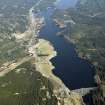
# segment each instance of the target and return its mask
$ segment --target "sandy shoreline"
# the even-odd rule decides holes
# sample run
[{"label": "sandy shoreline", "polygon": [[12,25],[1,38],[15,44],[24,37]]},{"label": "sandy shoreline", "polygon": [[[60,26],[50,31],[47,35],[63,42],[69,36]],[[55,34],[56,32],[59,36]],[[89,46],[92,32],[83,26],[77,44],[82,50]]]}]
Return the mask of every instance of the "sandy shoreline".
[{"label": "sandy shoreline", "polygon": [[[59,78],[54,75],[52,71],[55,67],[52,64],[50,60],[57,55],[57,53],[54,49],[54,48],[50,42],[46,40],[42,39],[39,39],[39,43],[36,45],[36,49],[39,50],[43,51],[42,52],[42,56],[40,53],[39,55],[41,56],[38,56],[38,52],[36,52],[37,54],[36,53],[37,57],[37,62],[35,62],[36,68],[37,71],[41,73],[44,77],[48,78],[52,83],[53,85],[53,89],[54,87],[53,91],[59,101],[58,100],[59,105],[61,105],[62,102],[60,102],[61,100],[65,102],[64,103],[63,105],[82,105],[83,101],[82,102],[82,98],[78,93],[72,92],[70,91]],[[41,50],[42,49],[44,50]]]}]

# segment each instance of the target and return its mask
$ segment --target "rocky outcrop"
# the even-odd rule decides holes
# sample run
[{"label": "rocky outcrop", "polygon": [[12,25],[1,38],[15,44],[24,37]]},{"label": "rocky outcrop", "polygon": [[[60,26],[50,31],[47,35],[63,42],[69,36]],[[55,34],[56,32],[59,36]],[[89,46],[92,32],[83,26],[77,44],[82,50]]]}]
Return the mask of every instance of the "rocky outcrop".
[{"label": "rocky outcrop", "polygon": [[54,22],[57,23],[55,24],[59,26],[59,28],[65,28],[66,26],[66,25],[63,21],[55,19],[54,18]]}]

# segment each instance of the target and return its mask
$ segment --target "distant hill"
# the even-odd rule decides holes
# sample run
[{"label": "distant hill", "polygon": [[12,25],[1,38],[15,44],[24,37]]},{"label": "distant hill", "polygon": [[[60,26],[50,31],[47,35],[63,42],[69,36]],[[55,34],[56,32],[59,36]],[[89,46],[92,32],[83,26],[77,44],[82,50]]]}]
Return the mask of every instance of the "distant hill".
[{"label": "distant hill", "polygon": [[79,0],[77,4],[77,7],[79,11],[84,12],[90,14],[99,13],[100,12],[104,12],[105,8],[105,0]]}]

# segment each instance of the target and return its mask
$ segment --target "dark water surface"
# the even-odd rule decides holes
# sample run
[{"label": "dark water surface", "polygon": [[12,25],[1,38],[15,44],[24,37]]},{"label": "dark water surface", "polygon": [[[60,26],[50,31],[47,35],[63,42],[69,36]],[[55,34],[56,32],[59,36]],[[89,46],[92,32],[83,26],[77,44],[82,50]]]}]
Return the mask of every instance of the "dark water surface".
[{"label": "dark water surface", "polygon": [[43,38],[49,41],[53,44],[54,47],[57,52],[57,56],[51,60],[51,61],[55,67],[55,69],[53,71],[54,74],[60,78],[69,89],[74,89],[86,87],[90,87],[94,86],[94,81],[93,77],[94,77],[93,67],[86,61],[79,58],[76,53],[73,45],[62,37],[60,37],[56,36],[56,33],[60,31],[60,30],[53,21],[51,17],[51,13],[52,13],[51,9],[45,12],[43,12],[43,16],[44,16],[46,21],[46,25],[42,28],[40,32],[40,36],[38,37]]}]

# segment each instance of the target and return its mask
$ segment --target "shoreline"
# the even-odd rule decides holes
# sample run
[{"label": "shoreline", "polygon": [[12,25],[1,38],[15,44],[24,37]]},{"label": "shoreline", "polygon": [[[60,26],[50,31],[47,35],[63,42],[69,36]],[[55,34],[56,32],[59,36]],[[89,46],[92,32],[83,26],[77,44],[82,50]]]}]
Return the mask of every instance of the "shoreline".
[{"label": "shoreline", "polygon": [[[86,62],[90,62],[88,63],[92,65],[90,66],[94,66],[93,62],[92,62],[87,58],[84,56],[80,55],[80,52],[77,51],[77,48],[75,48],[75,50],[77,54],[77,56],[83,60],[88,61]],[[57,33],[57,36],[62,37],[68,41],[70,43],[75,46],[76,44],[75,39],[71,39],[67,36],[63,35],[59,35],[59,33]],[[58,26],[60,29],[63,29],[59,27],[61,27],[58,23],[54,21]]]},{"label": "shoreline", "polygon": [[[40,50],[41,48],[44,49],[43,51],[46,51],[44,52],[43,53],[46,55],[41,54],[44,56],[38,56],[38,53],[37,55],[37,59],[36,61],[38,62],[35,62],[36,67],[36,71],[40,72],[43,76],[47,78],[52,82],[54,90],[53,88],[53,91],[54,93],[57,98],[57,99],[61,101],[61,100],[65,103],[62,105],[83,105],[83,103],[82,96],[79,94],[75,92],[73,92],[67,88],[63,82],[56,76],[54,75],[52,71],[55,67],[53,65],[50,60],[57,55],[57,53],[54,49],[54,48],[50,42],[44,39],[39,39],[39,43],[37,43],[35,48],[38,50],[38,49]],[[45,54],[45,52],[47,53],[47,51],[45,49],[51,50],[50,51],[50,53],[49,52],[49,50],[48,53],[50,54],[47,54]],[[74,104],[72,102],[72,100],[75,101],[73,102],[77,104]],[[58,105],[61,105],[61,102],[57,102],[60,104]],[[44,59],[44,63],[43,61]],[[43,47],[44,45],[44,48]],[[46,56],[47,55],[49,56]]]},{"label": "shoreline", "polygon": [[[58,105],[84,105],[83,99],[81,95],[75,92],[73,92],[67,88],[63,82],[58,77],[54,75],[52,71],[55,67],[53,65],[50,60],[57,55],[57,53],[54,49],[53,45],[48,41],[44,39],[40,39],[37,37],[39,32],[39,28],[36,27],[40,25],[40,30],[42,26],[42,23],[45,21],[41,18],[43,17],[38,18],[34,18],[33,15],[32,9],[35,8],[36,5],[34,5],[29,11],[29,20],[30,24],[29,27],[31,34],[31,38],[29,38],[29,46],[26,48],[28,48],[28,52],[34,59],[35,68],[36,68],[35,70],[41,73],[44,77],[48,78],[48,80],[50,80],[53,86],[53,92],[56,97],[58,101]],[[31,42],[35,42],[35,38],[37,39],[37,43],[34,43],[34,44]],[[37,4],[41,2],[43,0],[40,0]],[[33,34],[33,32],[34,28],[35,30]],[[38,20],[40,21],[37,21]]]}]

